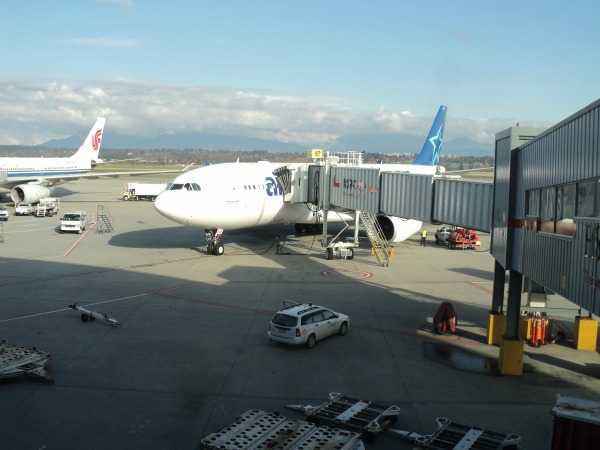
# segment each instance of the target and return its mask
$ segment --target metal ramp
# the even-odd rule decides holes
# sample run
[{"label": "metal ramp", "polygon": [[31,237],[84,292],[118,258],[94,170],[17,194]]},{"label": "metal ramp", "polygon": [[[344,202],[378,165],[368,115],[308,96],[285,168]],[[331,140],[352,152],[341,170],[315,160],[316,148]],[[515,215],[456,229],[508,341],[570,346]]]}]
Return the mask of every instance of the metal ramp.
[{"label": "metal ramp", "polygon": [[330,399],[319,406],[301,405],[286,405],[287,408],[300,411],[305,413],[309,421],[348,430],[362,434],[363,438],[374,440],[375,435],[387,429],[391,424],[395,423],[400,412],[400,408],[394,405],[388,405],[352,398],[339,393],[329,393]]},{"label": "metal ramp", "polygon": [[30,349],[9,344],[4,340],[0,342],[0,379],[5,378],[15,377],[23,375],[31,375],[45,380],[53,383],[53,381],[45,371],[44,367],[48,362],[51,356],[50,353],[40,351],[35,348]]},{"label": "metal ramp", "polygon": [[203,438],[200,443],[199,449],[206,450],[290,450],[294,449],[311,450],[365,450],[359,434],[347,431],[325,427],[320,427],[305,421],[288,419],[276,413],[269,413],[259,410],[250,410],[237,418],[235,422],[228,426]]},{"label": "metal ramp", "polygon": [[445,418],[440,418],[436,420],[438,427],[436,431],[428,436],[389,427],[396,423],[401,408],[393,405],[385,405],[373,402],[347,397],[339,393],[329,393],[330,399],[319,406],[301,405],[287,405],[288,408],[300,411],[305,413],[308,421],[318,424],[322,423],[338,428],[361,433],[365,442],[374,442],[376,435],[380,432],[386,431],[394,436],[402,438],[411,442],[421,448],[432,450],[479,450],[516,449],[521,439],[519,435],[511,434],[503,434],[452,422]]},{"label": "metal ramp", "polygon": [[403,438],[407,439],[422,448],[433,450],[495,450],[509,448],[516,449],[521,439],[520,435],[510,434],[508,435],[460,424],[455,423],[445,418],[436,419],[438,429],[433,434],[425,436],[412,432],[390,429],[389,432]]},{"label": "metal ramp", "polygon": [[97,222],[96,233],[109,233],[114,231],[113,223],[114,223],[113,219],[109,212],[107,208],[101,205],[98,205],[97,216]]},{"label": "metal ramp", "polygon": [[390,253],[390,246],[384,235],[383,231],[379,225],[374,214],[364,212],[360,212],[360,219],[368,236],[375,255],[380,265],[387,267],[391,261],[392,257]]}]

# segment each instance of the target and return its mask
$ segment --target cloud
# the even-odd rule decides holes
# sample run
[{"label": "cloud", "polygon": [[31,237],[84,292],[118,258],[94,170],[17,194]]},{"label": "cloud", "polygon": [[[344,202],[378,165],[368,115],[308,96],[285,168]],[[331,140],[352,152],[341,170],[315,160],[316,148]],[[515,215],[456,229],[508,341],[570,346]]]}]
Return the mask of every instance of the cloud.
[{"label": "cloud", "polygon": [[[0,144],[36,145],[51,139],[66,137],[88,128],[98,116],[107,116],[107,130],[124,135],[149,137],[184,132],[212,132],[323,146],[341,136],[360,133],[390,133],[399,132],[425,137],[438,107],[428,116],[416,116],[408,111],[400,112],[389,111],[382,107],[377,111],[358,111],[347,106],[343,98],[329,97],[300,97],[267,95],[258,91],[191,85],[165,84],[125,79],[94,81],[0,79]],[[513,125],[513,123],[483,119],[457,118],[449,114],[444,138],[464,137],[493,146],[495,133]]]}]

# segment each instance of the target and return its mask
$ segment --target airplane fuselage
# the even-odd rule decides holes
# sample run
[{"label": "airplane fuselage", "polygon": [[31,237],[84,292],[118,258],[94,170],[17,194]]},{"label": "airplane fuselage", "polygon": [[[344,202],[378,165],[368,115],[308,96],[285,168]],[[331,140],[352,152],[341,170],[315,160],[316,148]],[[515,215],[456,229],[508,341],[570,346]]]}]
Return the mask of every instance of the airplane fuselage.
[{"label": "airplane fuselage", "polygon": [[167,218],[183,225],[208,229],[221,228],[232,230],[279,223],[311,223],[317,220],[316,214],[304,204],[290,204],[283,201],[284,193],[281,184],[272,172],[283,164],[260,162],[258,163],[228,163],[208,166],[193,170],[177,177],[170,188],[159,195],[155,202],[156,209]]}]

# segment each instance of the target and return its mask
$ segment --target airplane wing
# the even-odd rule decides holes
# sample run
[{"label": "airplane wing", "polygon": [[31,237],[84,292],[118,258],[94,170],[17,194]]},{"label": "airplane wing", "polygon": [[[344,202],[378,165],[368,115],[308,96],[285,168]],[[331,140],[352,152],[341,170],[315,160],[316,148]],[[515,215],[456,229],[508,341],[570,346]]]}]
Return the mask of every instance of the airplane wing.
[{"label": "airplane wing", "polygon": [[170,173],[179,174],[188,170],[194,164],[191,164],[180,170],[157,170],[135,171],[96,172],[92,170],[86,173],[42,176],[29,176],[5,178],[0,178],[0,189],[8,191],[19,185],[28,184],[32,184],[47,187],[59,185],[71,181],[82,179],[117,178],[123,176],[140,176],[156,174],[168,174]]}]

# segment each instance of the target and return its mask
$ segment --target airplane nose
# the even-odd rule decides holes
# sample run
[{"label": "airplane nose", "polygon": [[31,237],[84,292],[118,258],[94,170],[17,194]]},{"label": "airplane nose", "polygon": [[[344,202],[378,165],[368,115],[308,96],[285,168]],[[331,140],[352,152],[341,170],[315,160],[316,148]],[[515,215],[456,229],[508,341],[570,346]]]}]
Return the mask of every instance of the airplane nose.
[{"label": "airplane nose", "polygon": [[168,203],[168,202],[165,197],[166,197],[166,192],[161,192],[156,198],[154,202],[154,206],[157,211],[158,212],[162,215],[166,217],[169,217],[166,211],[166,207]]}]

